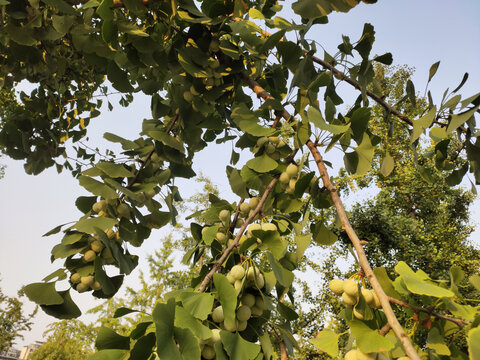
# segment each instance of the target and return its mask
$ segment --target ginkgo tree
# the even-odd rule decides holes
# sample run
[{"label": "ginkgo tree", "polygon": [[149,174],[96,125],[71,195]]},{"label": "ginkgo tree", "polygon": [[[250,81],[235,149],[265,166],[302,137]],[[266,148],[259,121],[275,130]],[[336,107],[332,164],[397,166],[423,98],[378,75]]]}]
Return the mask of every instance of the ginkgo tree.
[{"label": "ginkgo tree", "polygon": [[[374,80],[374,63],[392,64],[392,54],[372,55],[375,33],[373,26],[366,23],[356,42],[344,35],[335,55],[318,53],[316,43],[307,37],[310,30],[327,22],[331,11],[347,12],[360,3],[356,0],[299,0],[291,5],[297,19],[288,21],[280,16],[282,8],[276,1],[220,0],[189,1],[121,0],[0,0],[2,26],[0,30],[0,86],[11,92],[23,81],[31,82],[32,92],[19,94],[19,105],[2,115],[0,143],[6,155],[24,161],[26,173],[37,174],[47,168],[68,169],[91,195],[79,197],[75,204],[84,214],[77,222],[56,227],[46,235],[64,232],[61,242],[52,249],[52,260],[65,259],[61,268],[23,290],[49,315],[66,320],[82,314],[70,295],[71,291],[86,292],[97,298],[112,298],[138,263],[135,251],[154,230],[175,221],[181,191],[173,180],[194,177],[193,164],[195,153],[216,143],[231,142],[233,150],[229,164],[225,164],[232,192],[239,198],[233,203],[211,194],[208,206],[191,215],[190,232],[195,241],[186,252],[183,261],[199,269],[189,288],[172,292],[137,324],[129,336],[122,336],[107,328],[100,328],[93,359],[270,359],[277,350],[283,360],[294,354],[297,342],[289,323],[297,318],[292,287],[295,271],[312,241],[326,246],[337,239],[329,228],[338,224],[351,241],[359,263],[358,273],[350,279],[337,279],[331,289],[342,297],[344,306],[340,314],[348,325],[350,341],[345,353],[339,354],[337,332],[323,328],[311,342],[322,353],[348,359],[391,358],[480,358],[479,304],[464,298],[458,288],[468,286],[480,291],[480,276],[466,278],[458,268],[451,269],[451,279],[431,279],[424,270],[413,271],[404,261],[395,265],[396,279],[390,279],[383,268],[372,269],[328,171],[329,162],[322,157],[333,148],[343,152],[345,169],[361,176],[371,168],[376,148],[387,148],[397,126],[409,128],[412,146],[422,146],[422,141],[432,141],[436,150],[429,155],[455,186],[465,177],[480,183],[480,143],[474,117],[480,105],[480,94],[465,98],[458,94],[468,75],[436,105],[430,95],[427,111],[412,119],[387,102]],[[122,145],[122,155],[111,152],[102,157],[79,142],[87,134],[90,121],[101,115],[102,95],[121,93],[120,106],[129,106],[137,92],[151,97],[152,118],[143,120],[141,134],[128,139],[107,132],[104,139]],[[413,344],[395,313],[396,306],[411,310],[414,322],[429,323],[427,347]],[[390,136],[380,138],[369,129],[372,102],[382,105]],[[310,217],[310,206],[320,210],[334,207],[338,217],[334,225]],[[353,105],[347,109],[336,85],[342,81],[359,91]],[[387,150],[380,163],[386,177],[396,165]],[[415,103],[415,88],[410,80],[405,89],[404,101]],[[237,167],[240,152],[251,154],[245,165]],[[449,339],[464,336],[466,347],[459,348]],[[417,171],[429,180],[429,169],[417,163]],[[120,307],[115,314],[119,317],[137,311]],[[75,151],[75,163],[65,161],[66,151]],[[438,70],[438,62],[430,67],[429,82]]]}]

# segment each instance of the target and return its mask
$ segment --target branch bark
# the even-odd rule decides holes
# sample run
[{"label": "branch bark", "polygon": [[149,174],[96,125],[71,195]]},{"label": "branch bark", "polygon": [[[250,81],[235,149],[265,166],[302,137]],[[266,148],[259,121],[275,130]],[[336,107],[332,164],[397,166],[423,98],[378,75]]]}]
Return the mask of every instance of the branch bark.
[{"label": "branch bark", "polygon": [[241,236],[242,236],[248,225],[251,223],[262,208],[268,196],[272,190],[274,186],[277,181],[278,177],[274,177],[265,190],[257,206],[254,210],[245,221],[238,231],[236,236],[229,246],[224,250],[221,256],[215,263],[212,268],[205,277],[196,292],[204,292],[213,277],[214,273],[218,271],[228,256],[237,245]]},{"label": "branch bark", "polygon": [[449,321],[454,323],[461,329],[468,325],[469,324],[461,319],[459,319],[455,318],[444,315],[425,308],[419,307],[412,305],[400,300],[396,299],[397,298],[387,297],[390,302],[400,306],[408,308],[413,310],[417,312],[421,312],[426,313],[432,316]]},{"label": "branch bark", "polygon": [[343,230],[347,233],[357,253],[360,265],[368,279],[380,301],[382,307],[388,322],[397,337],[402,344],[407,355],[412,359],[420,360],[419,356],[392,309],[389,299],[372,270],[365,253],[360,240],[349,222],[347,215],[342,202],[336,189],[332,183],[328,174],[326,167],[320,154],[314,143],[308,140],[306,144],[313,156],[319,171],[324,185],[329,191],[337,211],[338,216],[341,222]]}]

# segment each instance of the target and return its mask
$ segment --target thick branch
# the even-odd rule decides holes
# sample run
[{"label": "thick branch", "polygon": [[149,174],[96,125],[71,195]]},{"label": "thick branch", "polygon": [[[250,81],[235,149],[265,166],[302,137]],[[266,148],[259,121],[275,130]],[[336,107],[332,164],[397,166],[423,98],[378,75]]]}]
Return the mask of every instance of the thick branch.
[{"label": "thick branch", "polygon": [[321,155],[313,142],[308,140],[306,144],[313,156],[319,171],[324,185],[329,191],[337,211],[338,216],[341,222],[343,230],[347,233],[357,253],[360,265],[378,297],[385,314],[388,322],[393,330],[395,334],[402,344],[407,355],[412,359],[420,359],[411,342],[397,318],[390,304],[389,299],[372,270],[365,253],[360,240],[349,222],[345,209],[337,191],[331,181]]},{"label": "thick branch", "polygon": [[469,324],[461,319],[459,319],[455,318],[444,315],[441,314],[430,310],[425,308],[419,307],[412,305],[400,300],[391,297],[387,297],[390,302],[398,305],[404,307],[411,309],[417,312],[423,312],[435,317],[449,321],[454,323],[461,329],[468,325]]},{"label": "thick branch", "polygon": [[[342,203],[336,190],[331,182],[321,156],[316,147],[309,139],[306,144],[311,151],[323,180],[324,184],[330,193],[343,227],[351,240],[359,257],[360,264],[368,279],[379,299],[388,321],[404,348],[407,354],[411,359],[420,360],[420,359],[412,344],[395,315],[391,306],[388,298],[373,272],[365,253],[360,240],[351,226]],[[252,78],[245,74],[243,76],[245,81],[256,94],[257,96],[266,100],[271,98],[271,95],[264,89]],[[290,118],[290,114],[283,108],[283,115],[287,122]]]},{"label": "thick branch", "polygon": [[216,273],[228,256],[237,245],[241,236],[242,236],[248,225],[251,223],[262,208],[268,196],[272,190],[274,186],[277,181],[278,177],[274,177],[267,187],[257,206],[245,221],[243,225],[239,229],[235,238],[231,243],[223,252],[221,256],[215,263],[212,268],[203,280],[201,284],[197,290],[199,292],[204,292],[213,277],[214,273]]}]

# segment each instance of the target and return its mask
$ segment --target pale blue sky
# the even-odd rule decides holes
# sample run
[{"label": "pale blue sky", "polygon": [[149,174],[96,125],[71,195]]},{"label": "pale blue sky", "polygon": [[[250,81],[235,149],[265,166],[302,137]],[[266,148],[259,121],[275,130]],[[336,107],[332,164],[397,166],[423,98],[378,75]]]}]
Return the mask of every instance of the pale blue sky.
[{"label": "pale blue sky", "polygon": [[[417,90],[423,92],[430,65],[441,59],[440,67],[430,86],[434,97],[438,102],[446,87],[455,88],[465,72],[470,72],[470,79],[461,92],[468,96],[480,91],[480,23],[478,19],[480,4],[478,0],[449,1],[445,0],[380,0],[375,6],[362,4],[347,14],[335,14],[330,17],[330,23],[311,32],[309,36],[319,42],[331,53],[335,53],[336,47],[341,41],[341,34],[349,35],[353,42],[359,38],[365,21],[375,25],[376,37],[373,53],[382,54],[388,51],[392,52],[395,64],[408,64],[416,69],[414,80]],[[13,296],[21,285],[38,281],[62,264],[49,264],[50,249],[61,237],[41,238],[42,234],[59,224],[75,220],[80,215],[74,204],[76,197],[86,194],[74,179],[67,173],[59,175],[52,168],[37,176],[26,175],[20,162],[2,158],[1,162],[7,165],[5,178],[0,181],[0,245],[0,275],[2,279],[0,285],[7,294]],[[135,138],[140,130],[142,119],[150,117],[149,99],[141,98],[128,108],[118,108],[112,112],[107,112],[93,121],[89,129],[91,145],[104,146],[102,135],[106,130],[128,138]],[[230,192],[225,173],[225,165],[229,161],[231,146],[227,144],[220,149],[209,149],[197,155],[195,169],[203,172],[217,182],[223,195]],[[17,347],[40,339],[45,325],[55,319],[39,314],[33,329]],[[142,249],[132,249],[139,255],[152,252],[161,240],[161,232],[157,232],[147,241]],[[92,297],[86,294],[78,295],[74,294],[74,298],[80,302],[83,312],[93,306]],[[189,188],[182,193],[187,196],[199,188],[193,180],[184,184]],[[472,212],[472,221],[479,218],[480,208],[478,200]],[[135,285],[135,273],[128,280],[129,285]],[[479,244],[480,238],[477,231],[473,237]],[[357,194],[349,202],[361,200]],[[235,197],[223,196],[234,201]]]}]

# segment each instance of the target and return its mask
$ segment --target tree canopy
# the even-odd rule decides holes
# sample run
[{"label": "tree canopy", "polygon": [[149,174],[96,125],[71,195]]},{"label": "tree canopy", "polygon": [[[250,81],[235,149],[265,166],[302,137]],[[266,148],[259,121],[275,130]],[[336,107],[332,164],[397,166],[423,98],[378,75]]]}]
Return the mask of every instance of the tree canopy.
[{"label": "tree canopy", "polygon": [[[321,329],[309,342],[319,351],[348,359],[371,358],[478,358],[480,334],[478,304],[459,290],[466,286],[474,293],[480,292],[480,277],[453,266],[446,280],[441,272],[430,273],[430,259],[398,261],[380,241],[376,245],[386,258],[374,270],[375,257],[357,232],[344,207],[335,179],[329,175],[329,150],[342,152],[346,171],[358,177],[379,168],[387,186],[395,187],[395,212],[407,211],[428,220],[425,203],[402,198],[402,187],[395,181],[423,180],[442,187],[459,185],[465,177],[480,184],[480,144],[475,116],[480,106],[480,93],[464,99],[459,93],[469,74],[436,105],[428,91],[426,100],[418,101],[413,81],[390,90],[377,75],[383,70],[375,64],[392,64],[392,54],[374,55],[375,29],[367,22],[356,42],[344,35],[335,55],[318,49],[307,33],[314,27],[322,27],[331,12],[348,12],[361,2],[356,0],[299,0],[290,5],[297,19],[289,21],[282,17],[282,7],[276,1],[102,0],[0,0],[2,11],[0,35],[0,85],[9,93],[21,87],[22,80],[31,83],[31,92],[20,91],[19,104],[1,114],[0,145],[7,156],[24,161],[26,173],[37,174],[49,167],[70,170],[91,196],[80,196],[74,204],[85,214],[73,224],[60,225],[45,235],[64,233],[60,243],[52,249],[52,260],[65,259],[62,266],[43,280],[24,287],[26,295],[48,314],[66,320],[82,314],[70,295],[70,291],[87,292],[98,298],[112,298],[138,263],[135,251],[154,230],[176,221],[181,192],[174,179],[196,177],[192,166],[197,152],[216,143],[232,143],[231,163],[225,164],[230,186],[239,201],[229,202],[220,194],[208,193],[208,202],[187,217],[192,240],[188,241],[183,260],[197,271],[187,287],[167,293],[129,334],[122,335],[104,326],[99,330],[93,359],[271,359],[276,350],[285,359],[300,348],[291,325],[298,317],[293,289],[294,272],[305,259],[305,252],[312,243],[331,247],[340,238],[350,241],[358,260],[357,272],[348,279],[333,279],[329,289],[343,298],[337,314],[344,320],[350,340],[340,355],[337,329]],[[121,155],[112,151],[103,156],[81,144],[92,119],[101,116],[102,97],[113,92],[121,94],[120,106],[129,106],[138,92],[151,97],[151,118],[143,120],[139,137],[126,139],[108,132],[104,139],[122,146]],[[414,341],[405,333],[406,321],[429,322],[426,342]],[[350,84],[359,94],[350,107],[346,106],[338,83]],[[391,144],[400,141],[419,150],[400,158]],[[118,318],[139,310],[121,307],[114,314]],[[418,197],[424,185],[409,183]],[[437,73],[439,62],[431,66],[428,81]],[[250,154],[245,165],[239,163],[240,152]],[[336,219],[317,216],[335,209]],[[446,208],[444,220],[457,235]],[[64,158],[73,150],[75,163]],[[400,174],[408,161],[410,174]],[[390,94],[398,101],[392,104],[385,100]],[[461,335],[463,342],[449,341]]]}]

